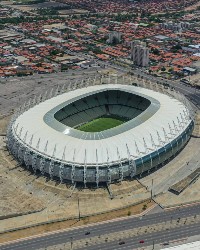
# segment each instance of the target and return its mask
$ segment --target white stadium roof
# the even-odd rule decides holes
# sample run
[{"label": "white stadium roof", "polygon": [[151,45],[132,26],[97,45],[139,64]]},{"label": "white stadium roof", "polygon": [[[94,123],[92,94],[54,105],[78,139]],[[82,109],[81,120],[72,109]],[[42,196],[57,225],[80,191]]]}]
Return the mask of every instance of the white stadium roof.
[{"label": "white stadium roof", "polygon": [[[84,165],[86,157],[87,165],[99,163],[98,164],[107,163],[109,154],[109,162],[118,162],[119,156],[122,160],[128,158],[127,151],[127,146],[132,156],[138,158],[147,153],[147,149],[151,151],[152,145],[151,135],[158,148],[168,143],[166,140],[166,136],[172,140],[184,131],[190,122],[185,123],[180,129],[177,118],[178,116],[181,121],[180,114],[184,115],[187,110],[183,103],[169,96],[143,88],[133,86],[113,84],[100,85],[79,89],[59,95],[37,105],[20,115],[14,123],[14,128],[18,127],[16,133],[18,138],[29,147],[41,154],[68,162]],[[125,129],[126,123],[115,128],[119,133],[112,134],[113,129],[109,129],[110,133],[105,136],[100,132],[102,138],[96,140],[94,136],[90,141],[86,132],[81,132],[66,126],[55,120],[54,115],[59,109],[55,108],[67,102],[73,102],[73,100],[84,95],[88,96],[93,93],[106,90],[116,90],[116,89],[132,93],[143,96],[151,101],[151,105],[140,115],[127,123],[134,125]],[[169,125],[174,129],[173,120],[178,128],[178,134],[172,135]],[[44,118],[51,110],[55,110],[51,117],[49,116],[46,122]],[[82,134],[81,138],[76,137],[76,132]],[[148,114],[150,110],[154,110],[150,116]],[[63,160],[63,153],[65,150],[65,155]],[[23,142],[26,134],[26,141]],[[48,140],[48,147],[45,147]],[[164,143],[160,146],[161,141]],[[55,130],[55,123],[57,128]],[[74,132],[75,136],[72,135]],[[109,131],[107,130],[105,134]]]}]

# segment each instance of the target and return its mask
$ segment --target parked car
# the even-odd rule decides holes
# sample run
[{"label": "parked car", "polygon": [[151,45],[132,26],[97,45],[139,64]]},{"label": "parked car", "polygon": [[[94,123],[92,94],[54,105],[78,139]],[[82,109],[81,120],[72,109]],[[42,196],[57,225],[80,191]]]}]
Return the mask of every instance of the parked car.
[{"label": "parked car", "polygon": [[165,246],[170,244],[168,242],[164,242],[163,245]]}]

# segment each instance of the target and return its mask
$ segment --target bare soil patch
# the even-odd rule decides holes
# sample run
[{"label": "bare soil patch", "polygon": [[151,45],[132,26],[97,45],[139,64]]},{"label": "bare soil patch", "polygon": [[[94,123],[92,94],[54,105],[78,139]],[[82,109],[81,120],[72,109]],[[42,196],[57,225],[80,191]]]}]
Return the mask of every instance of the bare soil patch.
[{"label": "bare soil patch", "polygon": [[1,118],[0,119],[0,134],[5,134],[7,129],[7,126],[11,118],[11,115],[8,115],[8,116]]}]

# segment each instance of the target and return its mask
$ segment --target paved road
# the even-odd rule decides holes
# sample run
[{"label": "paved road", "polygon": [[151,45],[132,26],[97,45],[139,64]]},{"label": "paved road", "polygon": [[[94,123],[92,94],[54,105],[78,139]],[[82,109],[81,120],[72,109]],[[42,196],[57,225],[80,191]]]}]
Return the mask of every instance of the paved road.
[{"label": "paved road", "polygon": [[196,105],[200,108],[200,89],[195,89],[195,88],[184,84],[180,84],[179,81],[172,81],[165,79],[158,78],[148,74],[140,69],[134,69],[130,70],[118,65],[116,65],[111,62],[104,62],[100,60],[95,59],[91,56],[84,54],[77,53],[75,52],[67,51],[65,52],[70,53],[73,55],[79,56],[81,55],[89,60],[93,60],[94,61],[102,67],[109,67],[114,68],[119,71],[122,72],[129,73],[127,72],[132,72],[136,75],[139,75],[145,78],[155,82],[167,83],[171,86],[172,86],[178,91],[183,94],[189,99]]},{"label": "paved road", "polygon": [[[33,250],[63,243],[70,242],[72,236],[74,241],[79,240],[101,235],[109,234],[113,232],[118,232],[126,230],[159,223],[173,220],[177,220],[179,218],[185,218],[191,216],[200,215],[200,204],[194,206],[186,207],[179,209],[172,210],[144,216],[136,218],[128,218],[107,223],[89,226],[82,228],[76,228],[72,230],[39,237],[34,239],[31,239],[3,246],[0,246],[0,250],[25,250],[29,249]],[[195,234],[199,233],[200,224],[195,224],[187,227],[191,229],[186,230],[186,226],[178,228],[176,228],[176,234],[173,230],[162,232],[153,233],[145,236],[145,244],[151,244],[152,239],[155,239],[157,243],[159,241],[163,242],[167,240],[173,239],[178,237],[195,235]],[[113,248],[113,244],[116,244],[116,242],[111,242],[106,244],[107,243],[97,245],[92,248],[87,247],[87,249],[117,249]],[[130,246],[137,243],[141,239],[141,235],[139,238],[135,237],[131,239],[126,240],[126,250],[130,241]],[[85,233],[90,230],[90,235],[86,236]]]},{"label": "paved road", "polygon": [[131,72],[135,74],[134,75],[143,77],[144,78],[152,81],[153,82],[159,82],[164,84],[166,83],[175,88],[175,90],[176,90],[185,95],[191,101],[200,108],[200,89],[195,89],[195,88],[188,85],[183,84],[178,81],[172,81],[165,79],[158,78],[148,74],[146,72],[139,69],[134,69],[130,70],[120,66],[112,64],[113,63],[103,62],[98,60],[97,62],[102,66],[104,65],[106,67],[111,67],[115,68],[115,69],[125,73]]},{"label": "paved road", "polygon": [[[48,88],[49,92],[52,87],[56,88],[56,84],[62,85],[70,81],[75,82],[78,78],[80,81],[89,77],[100,76],[101,68],[90,68],[82,71],[82,69],[74,71],[75,70],[69,70],[66,72],[62,72],[50,74],[34,74],[33,76],[17,78],[12,78],[0,79],[0,82],[4,83],[0,95],[0,113],[4,114],[8,114],[11,110],[20,105],[29,99],[44,93]],[[178,82],[172,82],[151,76],[142,71],[136,69],[131,71],[136,75],[140,75],[145,78],[149,79],[154,82],[160,81],[164,83],[167,82],[169,83],[179,91],[191,100],[195,105],[198,104],[200,108],[200,90],[196,90],[192,87],[181,84]],[[103,62],[96,61],[103,67],[112,67],[122,73],[126,73],[130,71],[122,67]]]},{"label": "paved road", "polygon": [[[119,245],[119,241],[109,242],[103,244],[92,246],[88,246],[81,249],[83,250],[99,250],[103,249],[110,250],[115,250],[119,249],[132,250],[140,247],[153,245],[153,241],[155,245],[156,244],[163,244],[163,243],[179,239],[182,239],[191,236],[200,234],[199,233],[200,223],[196,224],[182,227],[178,228],[174,228],[168,231],[163,231],[152,233],[146,234],[142,236],[140,235],[141,236],[132,237],[127,239],[121,240],[125,242],[125,244],[123,245]],[[139,243],[140,241],[140,240],[144,240],[143,244]]]},{"label": "paved road", "polygon": [[189,99],[196,105],[196,104],[200,106],[200,89],[195,89],[195,88],[181,83],[177,81],[172,81],[151,76],[144,72],[139,70],[133,70],[134,74],[139,75],[147,79],[152,81],[153,82],[159,82],[164,84],[166,83],[170,85],[170,86],[175,88],[175,90],[176,90],[183,94]]}]

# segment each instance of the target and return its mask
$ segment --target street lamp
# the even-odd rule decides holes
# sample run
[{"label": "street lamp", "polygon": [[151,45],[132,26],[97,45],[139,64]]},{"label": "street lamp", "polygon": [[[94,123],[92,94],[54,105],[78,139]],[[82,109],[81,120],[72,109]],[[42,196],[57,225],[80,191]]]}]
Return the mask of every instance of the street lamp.
[{"label": "street lamp", "polygon": [[152,178],[152,182],[151,193],[151,201],[153,197],[153,180]]},{"label": "street lamp", "polygon": [[73,249],[73,237],[70,237],[71,243],[71,249]]},{"label": "street lamp", "polygon": [[80,209],[79,200],[79,196],[78,199],[78,216],[80,222]]}]

